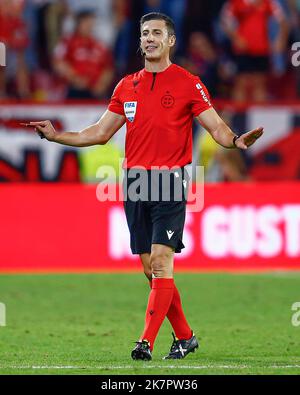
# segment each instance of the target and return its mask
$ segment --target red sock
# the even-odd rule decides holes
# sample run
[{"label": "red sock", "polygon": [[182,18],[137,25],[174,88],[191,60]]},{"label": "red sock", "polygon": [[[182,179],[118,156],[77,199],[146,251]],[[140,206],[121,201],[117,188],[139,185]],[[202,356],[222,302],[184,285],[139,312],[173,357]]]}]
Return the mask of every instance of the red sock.
[{"label": "red sock", "polygon": [[168,311],[173,297],[174,285],[174,279],[158,278],[154,278],[152,281],[152,286],[148,300],[148,304],[146,312],[145,323],[144,331],[140,339],[147,339],[150,343],[150,349],[152,350],[157,335],[163,321]]},{"label": "red sock", "polygon": [[167,316],[174,330],[176,337],[180,340],[185,339],[190,339],[192,335],[192,331],[189,326],[183,311],[180,295],[178,290],[174,283],[174,289],[172,302],[168,311]]},{"label": "red sock", "polygon": [[[174,289],[172,301],[168,311],[167,316],[174,330],[176,337],[180,340],[185,339],[189,339],[192,335],[192,331],[189,326],[183,311],[180,294],[174,282]],[[150,287],[152,287],[152,283],[150,280],[149,283]]]}]

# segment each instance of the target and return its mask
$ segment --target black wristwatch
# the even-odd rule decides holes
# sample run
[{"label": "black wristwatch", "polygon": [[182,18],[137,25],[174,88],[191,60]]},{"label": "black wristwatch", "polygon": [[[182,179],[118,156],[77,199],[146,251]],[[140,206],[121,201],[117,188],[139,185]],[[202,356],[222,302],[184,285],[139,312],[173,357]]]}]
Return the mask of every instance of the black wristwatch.
[{"label": "black wristwatch", "polygon": [[236,134],[233,138],[233,143],[234,147],[238,147],[236,145],[236,140],[240,137],[237,135]]}]

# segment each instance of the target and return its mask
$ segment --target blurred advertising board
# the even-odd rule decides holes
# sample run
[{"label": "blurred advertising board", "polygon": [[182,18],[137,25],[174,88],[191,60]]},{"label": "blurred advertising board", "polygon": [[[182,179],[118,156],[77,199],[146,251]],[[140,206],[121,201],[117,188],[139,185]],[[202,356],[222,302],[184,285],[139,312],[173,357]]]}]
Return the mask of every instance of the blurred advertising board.
[{"label": "blurred advertising board", "polygon": [[[20,125],[21,122],[50,119],[58,130],[79,131],[91,124],[97,122],[107,107],[107,103],[68,103],[56,104],[47,103],[41,104],[17,104],[1,103],[0,108],[0,182],[97,182],[96,174],[99,166],[108,165],[115,168],[118,175],[120,158],[124,157],[124,145],[126,130],[125,126],[104,146],[97,146],[79,149],[46,142],[38,137],[32,128],[25,128]],[[246,160],[249,174],[254,181],[276,181],[300,179],[300,157],[299,153],[300,137],[300,104],[283,104],[265,106],[251,105],[241,107],[228,102],[215,102],[216,108],[237,133],[241,133],[259,126],[265,126],[265,132],[261,139],[247,151]],[[219,146],[211,148],[211,140],[207,148],[201,138],[205,133],[199,128],[194,127],[194,163],[200,163],[203,158],[211,155]],[[210,173],[209,164],[205,172]],[[216,161],[211,160],[212,165]]]},{"label": "blurred advertising board", "polygon": [[100,165],[110,165],[118,171],[119,167],[119,160],[124,154],[125,126],[104,146],[98,146],[79,149],[51,143],[41,140],[32,128],[22,127],[20,123],[38,120],[44,120],[48,119],[52,121],[57,130],[79,131],[92,124],[97,122],[107,107],[103,104],[77,103],[70,103],[66,104],[0,104],[0,182],[94,182],[96,178],[96,171]]}]

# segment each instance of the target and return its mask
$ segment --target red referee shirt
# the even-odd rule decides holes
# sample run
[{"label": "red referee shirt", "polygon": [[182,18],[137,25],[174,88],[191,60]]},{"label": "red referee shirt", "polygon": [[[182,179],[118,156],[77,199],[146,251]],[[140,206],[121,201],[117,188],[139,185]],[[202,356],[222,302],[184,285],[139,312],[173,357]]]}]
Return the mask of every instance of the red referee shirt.
[{"label": "red referee shirt", "polygon": [[128,168],[135,166],[149,169],[153,166],[181,167],[192,162],[192,119],[211,107],[209,95],[200,79],[177,65],[171,64],[165,71],[157,73],[148,72],[144,69],[136,73],[124,77],[115,88],[108,109],[113,112],[126,116],[127,130],[125,148],[125,156],[127,160],[123,167]]}]

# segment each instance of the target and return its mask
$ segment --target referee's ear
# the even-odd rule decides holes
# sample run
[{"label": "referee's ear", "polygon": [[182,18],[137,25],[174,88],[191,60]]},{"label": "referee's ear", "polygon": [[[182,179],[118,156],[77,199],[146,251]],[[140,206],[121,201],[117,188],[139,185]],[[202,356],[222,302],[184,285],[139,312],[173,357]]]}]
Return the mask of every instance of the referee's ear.
[{"label": "referee's ear", "polygon": [[174,35],[170,35],[169,38],[169,45],[170,47],[174,47],[176,42],[176,36]]}]

